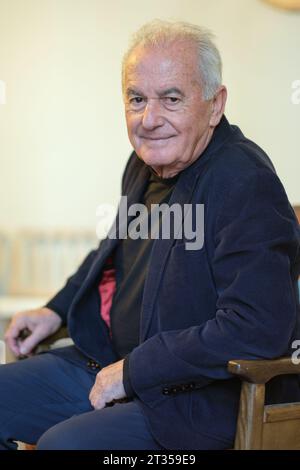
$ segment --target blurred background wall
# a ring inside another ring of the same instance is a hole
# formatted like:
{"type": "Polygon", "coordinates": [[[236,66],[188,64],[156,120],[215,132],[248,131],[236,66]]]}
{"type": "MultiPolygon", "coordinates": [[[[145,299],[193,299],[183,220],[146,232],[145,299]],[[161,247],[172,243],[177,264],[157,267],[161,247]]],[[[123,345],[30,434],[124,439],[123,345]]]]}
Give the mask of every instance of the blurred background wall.
{"type": "Polygon", "coordinates": [[[120,177],[130,150],[126,132],[120,84],[120,61],[131,33],[146,21],[156,18],[187,20],[213,29],[224,60],[224,81],[229,90],[227,117],[269,153],[285,186],[291,203],[300,204],[300,154],[300,104],[292,104],[293,82],[300,79],[300,14],[275,9],[259,0],[153,0],[149,2],[137,0],[9,0],[0,0],[0,79],[6,86],[6,103],[0,106],[0,226],[12,229],[23,227],[60,227],[96,229],[96,207],[101,203],[117,203],[120,189],[120,177]]]}

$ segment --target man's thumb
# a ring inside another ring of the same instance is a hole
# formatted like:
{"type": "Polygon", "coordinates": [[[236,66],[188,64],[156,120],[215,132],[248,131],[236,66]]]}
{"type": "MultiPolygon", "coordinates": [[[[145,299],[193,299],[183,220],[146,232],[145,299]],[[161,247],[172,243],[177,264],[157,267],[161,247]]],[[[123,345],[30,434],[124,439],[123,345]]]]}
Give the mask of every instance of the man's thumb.
{"type": "Polygon", "coordinates": [[[20,350],[21,354],[25,355],[31,352],[35,347],[41,340],[42,338],[40,332],[35,330],[24,340],[20,346],[20,350]]]}

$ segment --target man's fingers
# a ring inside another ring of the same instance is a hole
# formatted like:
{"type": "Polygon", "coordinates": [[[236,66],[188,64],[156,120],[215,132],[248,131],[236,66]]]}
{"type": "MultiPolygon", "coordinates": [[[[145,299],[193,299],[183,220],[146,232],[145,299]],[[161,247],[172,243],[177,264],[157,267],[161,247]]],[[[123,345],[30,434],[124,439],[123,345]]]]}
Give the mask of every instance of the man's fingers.
{"type": "Polygon", "coordinates": [[[106,405],[106,399],[104,395],[104,392],[102,388],[97,381],[98,380],[99,381],[98,377],[95,383],[90,392],[89,397],[90,402],[93,407],[98,410],[104,408],[106,405]]]}
{"type": "Polygon", "coordinates": [[[123,384],[123,366],[124,360],[122,360],[109,366],[104,368],[97,374],[96,379],[94,385],[91,390],[89,396],[90,401],[92,405],[95,409],[102,409],[108,404],[116,400],[121,399],[126,397],[126,395],[123,384]]]}
{"type": "Polygon", "coordinates": [[[39,343],[44,337],[43,332],[37,327],[25,340],[20,343],[20,353],[25,355],[31,352],[39,343]]]}
{"type": "Polygon", "coordinates": [[[16,332],[10,328],[5,334],[4,338],[9,348],[16,354],[18,354],[18,347],[17,340],[18,334],[14,333],[16,332]]]}
{"type": "Polygon", "coordinates": [[[99,394],[97,390],[96,383],[92,388],[89,395],[89,399],[92,405],[95,400],[98,394],[99,394]]]}
{"type": "Polygon", "coordinates": [[[17,357],[20,353],[19,345],[19,341],[18,338],[22,330],[26,327],[26,323],[23,318],[17,318],[11,322],[5,334],[5,340],[8,346],[12,351],[17,357]]]}
{"type": "Polygon", "coordinates": [[[17,338],[22,330],[27,326],[24,318],[20,317],[15,319],[14,318],[10,324],[5,334],[5,339],[13,338],[17,338]]]}
{"type": "Polygon", "coordinates": [[[90,401],[93,408],[98,410],[103,409],[106,405],[106,401],[103,396],[95,393],[91,393],[90,396],[90,401]]]}
{"type": "Polygon", "coordinates": [[[97,400],[94,404],[92,404],[95,410],[100,410],[106,407],[106,402],[103,400],[99,400],[101,399],[97,400]]]}
{"type": "Polygon", "coordinates": [[[5,339],[9,348],[12,350],[15,355],[27,354],[33,350],[41,340],[42,340],[58,329],[62,322],[61,318],[53,310],[46,308],[40,308],[17,313],[13,318],[9,326],[5,335],[5,339]],[[26,338],[28,331],[32,333],[26,338]],[[24,335],[21,334],[23,330],[24,335]]]}
{"type": "Polygon", "coordinates": [[[7,337],[9,338],[4,338],[6,339],[6,343],[11,351],[12,351],[15,356],[19,356],[20,355],[20,351],[19,347],[18,340],[12,337],[7,337]]]}

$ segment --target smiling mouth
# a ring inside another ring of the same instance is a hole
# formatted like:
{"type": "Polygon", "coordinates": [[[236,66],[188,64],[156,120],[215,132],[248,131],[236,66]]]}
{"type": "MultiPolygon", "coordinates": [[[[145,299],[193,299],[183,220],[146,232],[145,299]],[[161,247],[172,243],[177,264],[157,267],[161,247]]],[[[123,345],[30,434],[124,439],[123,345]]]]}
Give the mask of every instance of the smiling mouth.
{"type": "Polygon", "coordinates": [[[154,137],[156,138],[143,136],[142,137],[143,140],[147,140],[155,142],[165,141],[169,140],[174,137],[176,136],[160,137],[154,137]]]}

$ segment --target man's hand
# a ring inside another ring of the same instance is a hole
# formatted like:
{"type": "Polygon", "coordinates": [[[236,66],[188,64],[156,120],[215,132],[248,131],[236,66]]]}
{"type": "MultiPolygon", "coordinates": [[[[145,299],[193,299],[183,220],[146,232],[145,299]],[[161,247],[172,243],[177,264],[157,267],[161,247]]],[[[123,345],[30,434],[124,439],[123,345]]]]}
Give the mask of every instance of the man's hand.
{"type": "Polygon", "coordinates": [[[21,312],[14,315],[5,335],[6,342],[9,347],[16,356],[22,355],[26,355],[32,351],[41,341],[58,330],[62,323],[62,319],[55,312],[48,308],[45,307],[32,310],[21,312]],[[20,333],[27,328],[31,333],[24,341],[20,341],[20,333]]]}
{"type": "Polygon", "coordinates": [[[104,368],[97,374],[95,383],[91,390],[89,397],[91,403],[94,408],[98,410],[105,408],[106,404],[114,400],[120,399],[126,397],[126,395],[123,384],[123,367],[124,359],[119,361],[108,366],[104,368]]]}

